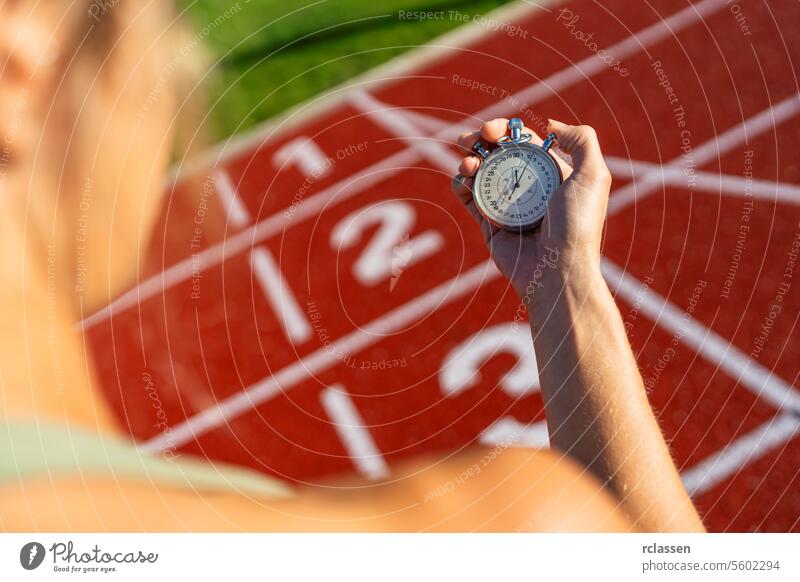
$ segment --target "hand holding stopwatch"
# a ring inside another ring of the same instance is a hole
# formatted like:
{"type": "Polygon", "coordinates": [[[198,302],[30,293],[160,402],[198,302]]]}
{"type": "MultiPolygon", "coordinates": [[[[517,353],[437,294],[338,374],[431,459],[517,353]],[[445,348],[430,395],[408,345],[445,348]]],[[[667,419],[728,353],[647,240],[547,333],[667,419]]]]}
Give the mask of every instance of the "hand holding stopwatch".
{"type": "Polygon", "coordinates": [[[504,136],[498,140],[498,148],[489,152],[479,140],[472,149],[484,159],[475,177],[473,195],[477,207],[489,222],[505,230],[524,231],[537,228],[544,218],[550,198],[564,180],[559,165],[549,152],[556,138],[551,132],[541,146],[531,143],[532,133],[522,133],[523,126],[522,119],[514,118],[509,121],[510,135],[504,136]]]}

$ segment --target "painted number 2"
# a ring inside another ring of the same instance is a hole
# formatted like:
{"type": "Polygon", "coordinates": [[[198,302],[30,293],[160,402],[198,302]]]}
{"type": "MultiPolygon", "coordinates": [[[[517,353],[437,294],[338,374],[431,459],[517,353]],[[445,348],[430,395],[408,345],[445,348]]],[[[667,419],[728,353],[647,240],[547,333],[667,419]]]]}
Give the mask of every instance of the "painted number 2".
{"type": "Polygon", "coordinates": [[[365,286],[372,287],[388,279],[397,277],[399,272],[425,259],[439,251],[445,245],[442,235],[431,229],[409,239],[409,234],[416,222],[416,212],[412,205],[403,201],[387,201],[353,212],[337,224],[331,235],[331,246],[337,251],[352,248],[360,242],[366,229],[379,224],[378,230],[353,266],[354,277],[365,286]]]}

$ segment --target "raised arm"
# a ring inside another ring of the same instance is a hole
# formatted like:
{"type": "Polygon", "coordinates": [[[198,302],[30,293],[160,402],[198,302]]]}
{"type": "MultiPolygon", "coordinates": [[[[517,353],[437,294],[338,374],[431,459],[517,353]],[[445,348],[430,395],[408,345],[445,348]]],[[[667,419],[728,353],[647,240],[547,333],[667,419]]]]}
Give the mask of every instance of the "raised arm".
{"type": "MultiPolygon", "coordinates": [[[[481,159],[469,154],[462,162],[452,187],[481,228],[491,253],[500,270],[508,277],[528,309],[551,443],[589,469],[619,499],[621,508],[639,529],[647,531],[704,531],[703,525],[683,486],[651,408],[618,310],[600,272],[600,244],[611,180],[594,131],[587,126],[568,126],[552,120],[548,129],[557,135],[560,148],[573,157],[574,171],[565,164],[561,164],[566,179],[551,200],[540,230],[522,234],[510,233],[489,225],[476,209],[469,190],[481,159]]],[[[469,149],[479,139],[492,143],[506,133],[507,120],[500,119],[485,123],[480,132],[462,135],[460,144],[469,149]]]]}

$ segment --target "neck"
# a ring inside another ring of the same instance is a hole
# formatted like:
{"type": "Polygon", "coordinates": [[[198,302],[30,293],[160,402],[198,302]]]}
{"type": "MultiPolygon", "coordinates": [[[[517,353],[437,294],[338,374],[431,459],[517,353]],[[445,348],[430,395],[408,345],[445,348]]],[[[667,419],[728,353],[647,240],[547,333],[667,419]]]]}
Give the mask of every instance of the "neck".
{"type": "Polygon", "coordinates": [[[0,287],[0,392],[2,396],[3,414],[6,418],[23,419],[39,418],[68,423],[75,423],[90,429],[102,431],[113,431],[113,422],[101,395],[91,392],[92,380],[91,360],[85,352],[82,335],[75,327],[75,311],[69,295],[64,292],[59,257],[70,253],[57,253],[58,242],[36,230],[26,208],[13,205],[7,198],[4,210],[0,215],[0,231],[4,237],[0,245],[0,267],[3,273],[3,282],[0,287]]]}

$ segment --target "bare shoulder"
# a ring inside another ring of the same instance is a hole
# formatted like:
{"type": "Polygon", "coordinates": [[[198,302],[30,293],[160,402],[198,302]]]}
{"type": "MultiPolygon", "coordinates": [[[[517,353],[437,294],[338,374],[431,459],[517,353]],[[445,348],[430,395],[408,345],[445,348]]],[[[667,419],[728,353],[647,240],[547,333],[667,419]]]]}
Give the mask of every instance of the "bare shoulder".
{"type": "Polygon", "coordinates": [[[472,447],[455,455],[424,457],[396,468],[391,479],[380,483],[371,483],[355,478],[332,482],[323,487],[301,490],[295,499],[282,503],[277,507],[294,517],[284,525],[292,529],[322,529],[367,531],[530,532],[562,531],[587,532],[603,531],[616,532],[633,531],[629,521],[620,511],[618,501],[589,473],[569,458],[555,451],[539,449],[472,447]]]}
{"type": "Polygon", "coordinates": [[[526,531],[572,531],[581,532],[604,531],[631,531],[630,523],[619,510],[617,500],[589,473],[568,457],[556,451],[544,449],[478,447],[433,464],[415,474],[413,465],[407,469],[414,477],[414,484],[405,488],[405,496],[414,492],[425,510],[418,520],[434,531],[499,531],[503,532],[526,531]]]}
{"type": "Polygon", "coordinates": [[[381,483],[369,483],[354,478],[300,490],[289,500],[262,499],[227,493],[207,493],[155,486],[151,483],[80,477],[31,482],[1,489],[0,516],[5,531],[95,531],[100,528],[112,531],[630,531],[630,525],[609,493],[572,461],[550,450],[474,448],[448,457],[417,460],[398,469],[391,480],[381,483]]]}

